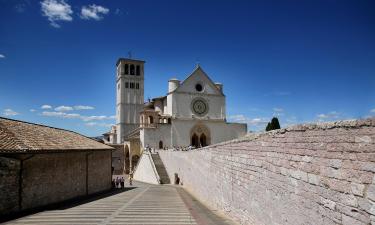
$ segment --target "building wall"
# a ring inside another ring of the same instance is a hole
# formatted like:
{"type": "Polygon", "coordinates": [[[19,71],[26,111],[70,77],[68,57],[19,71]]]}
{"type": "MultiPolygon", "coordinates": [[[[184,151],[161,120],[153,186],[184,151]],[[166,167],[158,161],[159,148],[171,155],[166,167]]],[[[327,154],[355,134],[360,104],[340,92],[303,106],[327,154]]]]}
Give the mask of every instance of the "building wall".
{"type": "Polygon", "coordinates": [[[124,145],[120,144],[115,144],[117,145],[109,145],[114,148],[116,149],[112,152],[112,167],[114,167],[113,175],[121,175],[125,173],[124,168],[125,170],[125,154],[124,145]]]}
{"type": "MultiPolygon", "coordinates": [[[[59,202],[93,193],[107,190],[111,188],[111,151],[93,151],[91,152],[48,153],[40,154],[35,154],[30,158],[23,160],[22,167],[22,195],[16,198],[21,198],[21,210],[37,207],[59,202]]],[[[17,177],[20,172],[20,167],[7,163],[11,166],[1,167],[1,174],[7,174],[7,180],[13,182],[8,184],[8,189],[12,186],[18,195],[19,186],[19,182],[17,177]]],[[[7,209],[16,208],[15,201],[5,201],[7,193],[1,189],[0,196],[1,201],[0,205],[5,205],[7,209]]],[[[1,210],[0,214],[4,214],[12,212],[12,210],[1,210]]],[[[3,162],[7,160],[2,159],[3,162]]]]}
{"type": "Polygon", "coordinates": [[[219,95],[208,95],[197,93],[182,93],[177,92],[167,96],[171,99],[170,102],[172,102],[171,109],[168,110],[169,114],[175,117],[182,118],[189,118],[198,117],[191,111],[191,103],[193,99],[197,97],[204,98],[208,104],[209,109],[208,113],[200,118],[218,119],[225,120],[225,96],[219,95]]]}
{"type": "Polygon", "coordinates": [[[375,119],[369,120],[340,122],[317,125],[296,126],[291,128],[259,134],[253,134],[241,139],[187,152],[162,151],[159,153],[170,177],[176,172],[180,177],[184,187],[200,200],[221,211],[243,224],[270,225],[274,224],[297,225],[335,224],[352,225],[362,225],[375,224],[375,119]]]}
{"type": "Polygon", "coordinates": [[[18,204],[19,202],[19,195],[18,191],[19,173],[20,164],[19,160],[15,159],[2,157],[0,155],[0,214],[15,212],[19,210],[18,204]]]}
{"type": "Polygon", "coordinates": [[[143,148],[148,145],[152,148],[159,149],[159,140],[163,141],[163,145],[169,148],[178,147],[186,147],[191,144],[190,135],[191,129],[197,124],[202,124],[206,126],[210,131],[211,139],[211,143],[218,143],[238,138],[246,135],[247,131],[247,125],[245,124],[228,123],[221,121],[211,121],[189,120],[180,120],[176,119],[172,121],[172,124],[158,124],[158,128],[142,129],[140,133],[141,147],[143,148]]]}

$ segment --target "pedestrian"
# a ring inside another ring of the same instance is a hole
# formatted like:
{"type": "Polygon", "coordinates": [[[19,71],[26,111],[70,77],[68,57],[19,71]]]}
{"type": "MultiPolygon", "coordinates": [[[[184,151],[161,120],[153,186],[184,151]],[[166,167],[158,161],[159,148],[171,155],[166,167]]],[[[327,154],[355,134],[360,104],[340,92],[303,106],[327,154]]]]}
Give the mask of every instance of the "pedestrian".
{"type": "Polygon", "coordinates": [[[114,189],[116,184],[115,183],[115,179],[112,179],[112,189],[114,189]]]}
{"type": "Polygon", "coordinates": [[[133,175],[131,172],[129,175],[129,185],[132,186],[133,175]]]}
{"type": "Polygon", "coordinates": [[[120,185],[120,181],[119,177],[116,177],[116,187],[117,189],[120,185]]]}
{"type": "Polygon", "coordinates": [[[121,186],[122,190],[123,189],[125,184],[123,183],[125,182],[123,177],[122,176],[120,180],[121,186]]]}

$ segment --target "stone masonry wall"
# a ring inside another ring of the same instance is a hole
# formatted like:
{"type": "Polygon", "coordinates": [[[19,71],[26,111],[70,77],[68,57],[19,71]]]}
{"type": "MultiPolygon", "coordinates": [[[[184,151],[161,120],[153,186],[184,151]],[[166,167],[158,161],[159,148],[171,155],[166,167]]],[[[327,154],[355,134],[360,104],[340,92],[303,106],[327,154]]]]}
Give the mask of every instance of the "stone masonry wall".
{"type": "Polygon", "coordinates": [[[107,190],[111,189],[111,151],[91,151],[89,152],[71,152],[31,154],[23,160],[22,177],[22,187],[21,196],[19,194],[19,185],[20,161],[10,157],[18,157],[21,155],[5,156],[0,158],[0,216],[18,211],[46,205],[107,190]],[[21,198],[21,208],[19,208],[19,200],[21,198]]]}
{"type": "Polygon", "coordinates": [[[13,212],[18,211],[18,207],[19,199],[18,197],[19,193],[18,194],[19,170],[20,164],[18,160],[4,157],[0,157],[0,189],[2,193],[0,196],[0,212],[13,212]]]}
{"type": "Polygon", "coordinates": [[[357,121],[349,121],[311,125],[300,125],[285,129],[258,134],[251,134],[244,138],[207,147],[200,150],[194,150],[187,152],[159,151],[171,179],[177,172],[185,188],[199,199],[209,205],[222,211],[242,224],[263,225],[281,224],[288,225],[312,225],[325,224],[362,225],[375,224],[375,119],[357,121]]]}

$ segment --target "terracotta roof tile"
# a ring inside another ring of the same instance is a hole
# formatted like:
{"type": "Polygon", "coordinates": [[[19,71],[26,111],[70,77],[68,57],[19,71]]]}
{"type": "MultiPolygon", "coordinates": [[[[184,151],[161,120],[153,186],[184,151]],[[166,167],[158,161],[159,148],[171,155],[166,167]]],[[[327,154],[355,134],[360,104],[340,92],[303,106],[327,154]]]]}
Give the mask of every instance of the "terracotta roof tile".
{"type": "Polygon", "coordinates": [[[19,152],[42,151],[52,151],[56,150],[61,151],[86,150],[110,150],[114,148],[98,142],[75,132],[57,128],[15,120],[0,117],[0,152],[19,152]]]}

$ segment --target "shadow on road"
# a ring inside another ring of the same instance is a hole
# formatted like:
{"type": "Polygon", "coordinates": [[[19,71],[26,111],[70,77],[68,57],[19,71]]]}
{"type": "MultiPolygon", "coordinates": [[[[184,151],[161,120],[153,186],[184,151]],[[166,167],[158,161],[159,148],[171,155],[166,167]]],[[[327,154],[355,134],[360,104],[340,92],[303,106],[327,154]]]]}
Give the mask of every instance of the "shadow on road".
{"type": "Polygon", "coordinates": [[[93,194],[86,196],[77,197],[72,199],[57,203],[55,203],[44,206],[34,208],[21,211],[16,213],[10,214],[3,216],[0,217],[0,223],[6,222],[12,220],[38,213],[43,211],[54,210],[64,210],[78,206],[84,204],[94,201],[109,197],[115,195],[131,190],[137,188],[137,186],[132,186],[134,187],[126,187],[122,189],[119,188],[111,189],[107,191],[102,192],[93,194]]]}

